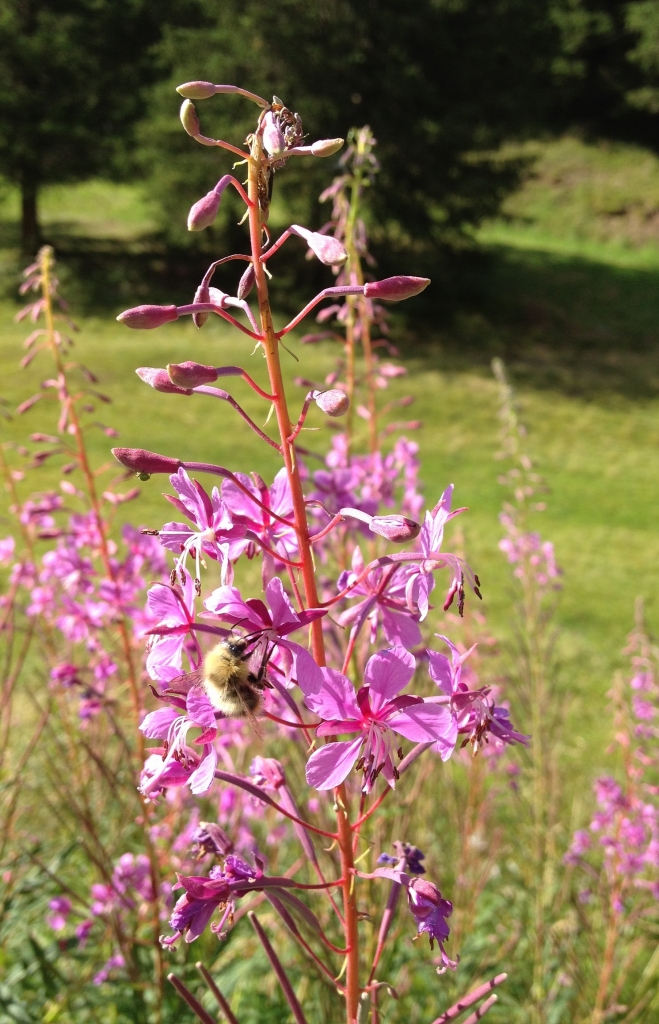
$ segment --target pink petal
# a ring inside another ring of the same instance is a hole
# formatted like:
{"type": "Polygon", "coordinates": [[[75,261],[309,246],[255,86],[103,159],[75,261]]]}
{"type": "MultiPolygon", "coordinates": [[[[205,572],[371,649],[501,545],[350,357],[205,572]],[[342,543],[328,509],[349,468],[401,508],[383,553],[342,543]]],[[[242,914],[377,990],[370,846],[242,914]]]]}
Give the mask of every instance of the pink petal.
{"type": "Polygon", "coordinates": [[[208,791],[212,784],[218,760],[218,754],[214,747],[206,747],[207,754],[196,769],[190,776],[189,781],[191,792],[195,795],[199,795],[208,791]]]}
{"type": "Polygon", "coordinates": [[[321,690],[323,683],[323,676],[321,670],[309,653],[300,646],[294,653],[295,657],[296,671],[296,678],[297,682],[305,696],[316,694],[321,690]]]}
{"type": "Polygon", "coordinates": [[[146,715],[139,728],[147,738],[159,738],[164,739],[168,736],[169,729],[174,720],[179,717],[176,709],[169,707],[163,707],[146,715]]]}
{"type": "Polygon", "coordinates": [[[163,624],[174,625],[186,620],[185,612],[173,589],[165,584],[155,584],[149,591],[147,595],[147,602],[150,612],[163,624]]]}
{"type": "Polygon", "coordinates": [[[450,748],[451,752],[457,739],[457,723],[454,716],[445,706],[432,703],[423,703],[409,707],[393,718],[387,723],[392,730],[414,742],[426,742],[439,741],[443,750],[450,748]]]}
{"type": "Polygon", "coordinates": [[[199,686],[192,686],[186,698],[186,708],[188,716],[194,725],[207,729],[216,727],[215,711],[204,689],[199,686]]]}
{"type": "Polygon", "coordinates": [[[409,648],[418,645],[421,641],[421,633],[417,623],[410,615],[382,607],[382,626],[387,642],[409,648]]]}
{"type": "Polygon", "coordinates": [[[321,688],[318,692],[305,695],[305,702],[308,708],[324,719],[336,720],[354,719],[361,722],[363,715],[358,706],[353,685],[341,672],[326,668],[322,668],[323,683],[321,688]]]}
{"type": "Polygon", "coordinates": [[[447,656],[434,651],[428,650],[429,666],[429,673],[431,677],[445,694],[450,695],[453,690],[453,672],[451,664],[447,656]]]}
{"type": "Polygon", "coordinates": [[[275,576],[268,584],[266,588],[266,598],[271,611],[272,622],[275,629],[277,629],[281,626],[297,624],[297,616],[292,607],[289,599],[284,589],[281,579],[275,576]]]}
{"type": "Polygon", "coordinates": [[[307,763],[306,770],[306,777],[308,784],[319,790],[328,790],[340,785],[345,779],[356,762],[363,741],[361,736],[354,741],[329,743],[314,752],[307,763]]]}
{"type": "Polygon", "coordinates": [[[398,646],[391,649],[379,652],[371,657],[367,663],[364,675],[364,682],[370,685],[370,700],[372,709],[375,713],[388,701],[398,694],[410,681],[415,672],[416,662],[414,656],[402,647],[398,646]]]}

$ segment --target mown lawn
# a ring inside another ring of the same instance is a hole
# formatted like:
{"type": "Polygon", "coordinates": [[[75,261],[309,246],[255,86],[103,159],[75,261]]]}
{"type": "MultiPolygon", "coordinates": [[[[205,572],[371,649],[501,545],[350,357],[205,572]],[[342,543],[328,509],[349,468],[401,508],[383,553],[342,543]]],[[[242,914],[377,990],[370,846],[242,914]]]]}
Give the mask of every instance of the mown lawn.
{"type": "MultiPolygon", "coordinates": [[[[659,477],[659,246],[659,163],[646,153],[641,171],[638,150],[590,148],[573,139],[537,148],[536,176],[507,205],[504,217],[482,229],[479,238],[492,254],[488,293],[475,309],[461,312],[452,325],[407,351],[408,379],[394,387],[394,394],[415,393],[426,494],[431,505],[449,480],[455,482],[457,500],[471,509],[462,521],[465,550],[483,580],[486,613],[495,634],[511,636],[510,576],[498,547],[502,489],[497,482],[497,389],[488,368],[492,355],[503,355],[517,389],[521,415],[529,428],[528,449],[549,486],[548,511],[537,516],[537,528],[554,543],[565,578],[558,608],[560,681],[579,695],[579,733],[588,740],[588,776],[602,760],[609,724],[605,699],[632,617],[636,595],[645,597],[649,625],[659,627],[657,592],[659,477]]],[[[186,458],[212,459],[234,469],[272,474],[276,459],[228,408],[207,399],[157,395],[138,380],[133,368],[191,358],[214,363],[243,362],[258,379],[264,374],[260,355],[250,355],[250,344],[211,322],[200,333],[190,324],[171,324],[155,332],[133,332],[119,326],[110,315],[82,320],[74,357],[93,368],[114,404],[97,408],[99,419],[120,429],[120,445],[145,447],[186,458]]],[[[95,234],[94,219],[114,220],[113,237],[135,237],[148,223],[148,212],[137,196],[99,182],[69,190],[53,190],[43,200],[46,224],[67,220],[67,230],[95,234]]],[[[46,356],[23,372],[17,369],[25,326],[11,323],[16,307],[7,299],[0,307],[3,328],[0,355],[0,394],[12,407],[35,391],[46,373],[46,356]]],[[[140,498],[121,513],[134,521],[158,527],[167,516],[159,479],[143,484],[140,498]]],[[[300,363],[284,355],[287,372],[320,380],[333,367],[331,347],[303,348],[292,342],[300,363]]],[[[45,401],[24,416],[2,426],[6,437],[22,442],[27,431],[46,430],[53,424],[45,401]]],[[[258,423],[266,417],[258,401],[240,381],[231,389],[258,423]]],[[[309,422],[322,430],[306,435],[306,444],[322,453],[331,435],[318,415],[309,422]]],[[[111,444],[98,430],[89,437],[100,462],[111,444]]],[[[45,488],[55,478],[47,467],[33,474],[34,488],[45,488]]],[[[299,403],[303,392],[291,384],[291,403],[299,403]]],[[[7,224],[11,221],[11,195],[3,209],[7,224]]],[[[574,751],[582,756],[581,740],[574,736],[574,751]]],[[[5,249],[5,267],[13,261],[11,249],[5,249]]],[[[3,511],[3,531],[12,528],[3,511]]]]}

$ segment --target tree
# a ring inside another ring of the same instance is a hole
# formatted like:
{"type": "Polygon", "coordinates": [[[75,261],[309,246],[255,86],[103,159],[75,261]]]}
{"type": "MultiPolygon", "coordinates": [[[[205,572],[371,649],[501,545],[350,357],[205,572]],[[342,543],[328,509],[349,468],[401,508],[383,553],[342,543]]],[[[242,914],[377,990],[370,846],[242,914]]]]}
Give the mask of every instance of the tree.
{"type": "Polygon", "coordinates": [[[0,6],[0,172],[20,188],[22,201],[22,240],[25,251],[33,254],[39,241],[38,194],[44,184],[80,179],[115,166],[130,142],[132,126],[141,113],[144,88],[154,80],[156,70],[150,49],[160,36],[162,21],[169,9],[167,0],[155,4],[149,0],[4,0],[0,6]]]}

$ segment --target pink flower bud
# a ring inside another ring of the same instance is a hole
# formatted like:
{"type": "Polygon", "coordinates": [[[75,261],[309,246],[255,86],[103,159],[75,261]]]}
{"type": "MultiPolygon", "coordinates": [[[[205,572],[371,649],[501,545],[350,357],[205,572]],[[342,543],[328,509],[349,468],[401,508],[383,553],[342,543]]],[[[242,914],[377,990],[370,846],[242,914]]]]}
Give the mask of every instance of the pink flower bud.
{"type": "Polygon", "coordinates": [[[171,381],[180,388],[193,388],[216,381],[219,376],[215,367],[210,366],[191,361],[186,361],[179,364],[168,364],[167,369],[168,374],[171,381]]]}
{"type": "Polygon", "coordinates": [[[201,231],[208,227],[214,222],[220,205],[221,197],[221,193],[218,194],[215,190],[211,190],[201,199],[196,202],[190,209],[187,222],[188,231],[201,231]]]}
{"type": "Polygon", "coordinates": [[[250,263],[240,279],[237,290],[237,298],[242,301],[250,294],[255,282],[255,273],[253,264],[250,263]]]}
{"type": "Polygon", "coordinates": [[[113,448],[112,453],[116,460],[125,467],[137,473],[152,474],[177,472],[182,465],[180,460],[165,456],[142,449],[120,448],[113,448]]]}
{"type": "Polygon", "coordinates": [[[374,516],[368,526],[371,531],[394,543],[404,543],[417,537],[421,528],[420,524],[402,515],[374,516]]]}
{"type": "MultiPolygon", "coordinates": [[[[195,292],[193,303],[207,303],[211,301],[210,296],[210,288],[203,280],[195,292]]],[[[202,327],[208,319],[210,314],[206,312],[197,312],[192,315],[193,322],[198,329],[202,327]]]]}
{"type": "Polygon", "coordinates": [[[263,121],[263,146],[266,152],[270,156],[279,156],[285,152],[286,146],[284,137],[274,117],[272,111],[268,111],[265,115],[263,121]]]}
{"type": "Polygon", "coordinates": [[[311,145],[311,154],[318,157],[328,157],[333,155],[340,150],[344,143],[343,139],[337,138],[329,140],[318,140],[311,145]]]}
{"type": "Polygon", "coordinates": [[[291,233],[303,238],[320,261],[329,266],[341,266],[348,260],[348,254],[341,242],[332,236],[327,236],[313,231],[296,224],[290,226],[291,233]]]}
{"type": "Polygon", "coordinates": [[[337,389],[332,389],[316,395],[315,400],[318,407],[327,415],[333,417],[337,417],[343,415],[347,410],[349,406],[349,400],[348,396],[344,391],[337,389]]]}
{"type": "Polygon", "coordinates": [[[171,381],[167,370],[161,368],[141,367],[135,371],[139,378],[159,392],[191,395],[193,391],[189,388],[178,387],[171,381]]]}
{"type": "Polygon", "coordinates": [[[429,285],[430,279],[408,276],[394,276],[379,281],[367,283],[364,288],[364,295],[368,298],[392,301],[401,301],[420,293],[429,285]]]}
{"type": "Polygon", "coordinates": [[[127,327],[135,329],[151,329],[159,327],[167,323],[178,319],[178,308],[174,305],[161,306],[157,305],[142,305],[122,312],[116,319],[127,327]]]}
{"type": "Polygon", "coordinates": [[[187,134],[194,138],[200,135],[200,126],[194,105],[189,99],[185,99],[180,110],[180,120],[187,134]]]}
{"type": "Polygon", "coordinates": [[[269,789],[278,790],[286,781],[283,767],[279,761],[273,758],[264,758],[256,755],[250,767],[250,773],[256,785],[264,789],[269,789]]]}
{"type": "Polygon", "coordinates": [[[187,99],[194,100],[201,100],[209,98],[215,95],[215,87],[212,83],[201,81],[192,81],[178,86],[176,90],[180,95],[187,99]]]}

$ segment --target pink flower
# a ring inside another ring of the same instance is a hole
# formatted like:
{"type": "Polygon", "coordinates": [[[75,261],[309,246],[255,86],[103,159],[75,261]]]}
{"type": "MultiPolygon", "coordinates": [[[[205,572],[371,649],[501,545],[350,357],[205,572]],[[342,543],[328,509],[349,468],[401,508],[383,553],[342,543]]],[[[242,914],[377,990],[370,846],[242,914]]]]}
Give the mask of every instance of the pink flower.
{"type": "Polygon", "coordinates": [[[408,905],[415,919],[419,935],[423,933],[428,934],[431,948],[436,939],[440,948],[443,968],[457,969],[457,961],[452,961],[445,952],[443,944],[449,937],[449,927],[446,919],[452,914],[453,907],[451,902],[442,898],[440,892],[434,884],[424,879],[414,877],[407,887],[408,905]]]}
{"type": "Polygon", "coordinates": [[[0,540],[0,565],[6,565],[11,561],[14,555],[15,545],[15,540],[12,535],[0,540]]]}
{"type": "Polygon", "coordinates": [[[65,928],[67,920],[72,908],[71,901],[66,897],[56,897],[49,901],[49,908],[51,912],[46,919],[48,926],[55,931],[61,931],[65,928]]]}
{"type": "Polygon", "coordinates": [[[320,736],[333,736],[353,732],[360,733],[355,740],[330,743],[315,751],[307,763],[306,775],[309,784],[320,790],[331,789],[343,782],[355,764],[364,771],[364,790],[369,793],[380,772],[393,789],[398,773],[393,760],[394,746],[393,731],[414,742],[435,742],[441,750],[442,760],[450,757],[458,734],[455,719],[447,708],[435,703],[428,703],[418,696],[398,694],[410,682],[415,670],[415,658],[401,646],[374,654],[367,663],[364,676],[366,682],[356,694],[351,682],[339,672],[326,668],[313,670],[310,658],[298,664],[298,682],[304,692],[306,706],[324,720],[316,733],[320,736]]]}
{"type": "Polygon", "coordinates": [[[207,792],[213,782],[219,756],[213,744],[217,734],[217,720],[216,713],[205,692],[200,686],[192,685],[185,696],[171,697],[165,692],[163,699],[171,700],[177,706],[160,708],[146,715],[139,728],[147,738],[159,738],[167,741],[163,751],[151,751],[143,768],[140,791],[151,800],[167,788],[189,785],[192,793],[198,795],[207,792]],[[194,743],[202,748],[199,753],[187,744],[187,734],[191,728],[199,728],[203,731],[194,739],[194,743]],[[176,707],[185,708],[186,714],[180,716],[176,707]]]}
{"type": "Polygon", "coordinates": [[[148,608],[158,624],[150,631],[155,638],[151,644],[146,663],[146,667],[151,678],[163,681],[170,681],[182,673],[182,653],[194,620],[194,604],[195,594],[193,579],[188,575],[183,586],[170,586],[163,584],[156,584],[149,591],[147,596],[148,608]]]}
{"type": "MultiPolygon", "coordinates": [[[[222,488],[222,497],[228,508],[234,525],[245,527],[247,531],[252,531],[260,541],[276,552],[280,552],[285,558],[292,559],[297,555],[297,539],[294,529],[277,520],[250,498],[250,493],[278,516],[292,522],[293,514],[293,505],[285,467],[277,473],[270,489],[255,473],[253,479],[241,473],[235,473],[236,477],[247,490],[247,494],[232,481],[224,480],[222,488]]],[[[236,542],[231,554],[245,552],[251,559],[258,550],[252,540],[247,539],[236,542]]],[[[263,576],[266,583],[275,573],[275,562],[273,556],[264,551],[263,560],[263,576]]]]}
{"type": "Polygon", "coordinates": [[[193,523],[197,530],[191,529],[187,524],[176,522],[166,523],[159,533],[161,543],[167,548],[180,553],[175,568],[181,573],[188,555],[194,552],[196,573],[195,577],[198,581],[201,575],[200,564],[202,553],[221,562],[222,581],[231,583],[233,575],[230,558],[236,556],[236,542],[245,537],[245,526],[235,526],[226,504],[221,499],[219,490],[214,488],[210,497],[201,485],[190,478],[184,469],[180,469],[169,478],[178,496],[164,495],[167,499],[193,523]]]}
{"type": "Polygon", "coordinates": [[[223,926],[231,917],[236,899],[254,887],[244,884],[256,881],[262,873],[258,870],[252,868],[238,856],[231,854],[227,856],[223,867],[216,866],[211,869],[208,877],[178,875],[179,884],[184,888],[185,892],[178,901],[171,916],[170,925],[175,931],[174,935],[160,940],[164,946],[170,947],[183,935],[187,943],[192,942],[202,934],[216,909],[221,908],[224,912],[219,923],[211,925],[211,930],[221,936],[223,926]]]}
{"type": "MultiPolygon", "coordinates": [[[[366,620],[370,621],[371,631],[371,641],[375,642],[379,622],[387,640],[391,644],[409,648],[421,643],[421,634],[417,624],[418,614],[410,611],[405,599],[406,580],[396,568],[387,566],[374,569],[351,591],[350,596],[362,596],[362,600],[341,613],[338,620],[342,626],[352,626],[352,634],[357,634],[366,620]]],[[[337,584],[340,591],[346,588],[365,569],[361,550],[356,545],[352,560],[352,571],[341,574],[337,584]]]]}
{"type": "Polygon", "coordinates": [[[418,609],[422,621],[426,617],[430,606],[428,598],[435,585],[434,572],[437,568],[448,567],[452,570],[453,577],[443,609],[448,610],[457,592],[461,614],[464,600],[464,578],[466,577],[474,592],[480,597],[479,582],[464,561],[457,556],[449,553],[440,553],[445,524],[466,509],[462,508],[451,511],[453,485],[449,485],[432,511],[427,511],[418,539],[418,546],[426,559],[406,572],[408,580],[406,593],[408,604],[411,610],[418,609]]]}

